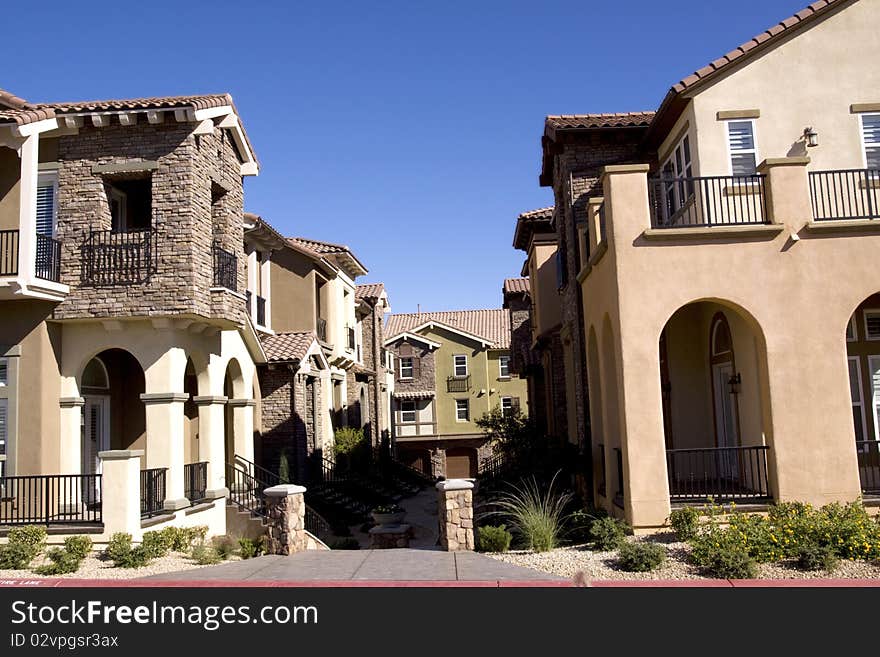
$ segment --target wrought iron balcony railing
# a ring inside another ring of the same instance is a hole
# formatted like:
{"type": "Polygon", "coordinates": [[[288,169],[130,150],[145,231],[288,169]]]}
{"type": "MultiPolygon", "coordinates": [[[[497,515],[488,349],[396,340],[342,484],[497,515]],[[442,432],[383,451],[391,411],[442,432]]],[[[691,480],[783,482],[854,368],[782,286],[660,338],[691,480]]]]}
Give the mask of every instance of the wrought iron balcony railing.
{"type": "Polygon", "coordinates": [[[156,271],[157,259],[157,234],[151,229],[128,232],[102,231],[91,231],[81,249],[82,255],[82,284],[100,286],[141,284],[147,282],[156,271]]]}
{"type": "Polygon", "coordinates": [[[874,219],[880,218],[880,169],[852,169],[809,172],[811,201],[814,221],[874,219]]]}
{"type": "Polygon", "coordinates": [[[216,287],[222,287],[234,292],[237,291],[237,279],[238,261],[237,256],[215,244],[213,250],[214,275],[213,284],[216,287]]]}
{"type": "Polygon", "coordinates": [[[451,376],[447,378],[447,392],[466,392],[470,390],[471,386],[471,379],[470,375],[461,377],[451,376]]]}
{"type": "Polygon", "coordinates": [[[727,176],[664,178],[653,178],[648,181],[649,202],[651,215],[652,228],[678,228],[762,224],[766,223],[765,198],[765,176],[758,174],[742,176],[727,176]]]}

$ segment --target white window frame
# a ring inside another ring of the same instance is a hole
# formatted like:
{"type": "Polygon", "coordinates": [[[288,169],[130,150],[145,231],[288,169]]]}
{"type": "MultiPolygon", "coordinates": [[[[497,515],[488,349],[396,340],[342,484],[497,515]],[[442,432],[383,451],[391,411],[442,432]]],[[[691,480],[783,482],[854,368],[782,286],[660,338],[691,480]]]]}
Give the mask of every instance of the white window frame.
{"type": "Polygon", "coordinates": [[[58,180],[59,182],[58,170],[46,170],[39,172],[37,186],[42,187],[51,185],[53,189],[52,227],[51,237],[55,236],[57,232],[58,208],[58,180]]]}
{"type": "Polygon", "coordinates": [[[855,316],[855,312],[851,317],[847,325],[846,332],[846,342],[858,342],[856,314],[855,316]]]}
{"type": "Polygon", "coordinates": [[[469,422],[470,420],[469,399],[455,399],[455,408],[456,422],[469,422]],[[462,402],[464,405],[464,409],[466,417],[464,419],[460,415],[460,411],[463,409],[459,406],[462,402]]]}
{"type": "Polygon", "coordinates": [[[870,334],[868,328],[868,315],[875,315],[880,316],[880,308],[873,308],[871,309],[864,309],[863,314],[863,320],[864,336],[865,340],[870,341],[875,341],[880,340],[880,335],[873,337],[870,334]]]}
{"type": "Polygon", "coordinates": [[[9,367],[9,359],[4,357],[5,358],[0,358],[0,387],[5,387],[8,385],[9,367]]]}
{"type": "Polygon", "coordinates": [[[734,153],[741,154],[753,153],[754,157],[756,170],[760,162],[756,124],[756,119],[749,119],[741,118],[739,119],[732,119],[725,121],[725,132],[727,148],[727,157],[729,173],[732,176],[737,175],[741,176],[747,174],[733,174],[733,163],[732,158],[734,153]],[[731,147],[731,142],[730,125],[733,123],[749,123],[751,126],[753,148],[733,151],[731,147]]]}
{"type": "Polygon", "coordinates": [[[400,380],[408,380],[413,378],[414,368],[414,363],[412,355],[407,357],[400,357],[400,380]],[[404,374],[404,369],[409,369],[409,374],[407,375],[404,374]],[[410,365],[405,367],[404,362],[408,360],[410,365]]]}
{"type": "Polygon", "coordinates": [[[466,354],[454,354],[453,357],[453,371],[455,378],[464,378],[468,376],[469,372],[468,359],[466,354]],[[464,374],[459,374],[458,370],[459,368],[458,359],[463,357],[464,361],[464,374]]]}
{"type": "Polygon", "coordinates": [[[415,424],[418,420],[418,411],[416,403],[414,400],[404,400],[400,402],[400,412],[401,424],[415,424]],[[406,420],[406,414],[412,413],[412,420],[406,420]],[[412,406],[409,410],[405,407],[412,406]]]}
{"type": "Polygon", "coordinates": [[[4,462],[4,471],[5,469],[5,462],[8,456],[10,443],[9,420],[9,400],[6,398],[0,398],[0,406],[4,406],[4,436],[2,434],[3,452],[0,456],[0,462],[4,462]]]}
{"type": "MultiPolygon", "coordinates": [[[[868,116],[871,117],[876,117],[880,118],[880,113],[874,112],[864,112],[858,114],[859,120],[859,134],[863,160],[863,165],[866,170],[868,168],[867,147],[865,139],[864,117],[868,116]]],[[[878,144],[878,149],[880,149],[880,144],[878,144]]]]}
{"type": "Polygon", "coordinates": [[[668,209],[671,215],[675,214],[691,200],[695,193],[693,182],[677,182],[683,179],[693,178],[693,151],[689,131],[685,133],[675,144],[660,168],[660,176],[663,181],[665,196],[671,200],[672,206],[668,209]],[[681,163],[680,167],[676,156],[680,153],[681,163]],[[668,167],[671,167],[671,177],[666,172],[668,167]],[[687,149],[684,148],[687,142],[687,149]]]}
{"type": "Polygon", "coordinates": [[[500,403],[501,413],[502,417],[506,417],[508,413],[513,413],[513,396],[504,396],[500,398],[500,403]],[[505,402],[507,402],[507,409],[505,409],[505,402]]]}
{"type": "Polygon", "coordinates": [[[119,220],[117,226],[117,232],[128,232],[127,211],[127,194],[124,192],[112,186],[108,190],[108,201],[111,205],[111,216],[112,214],[112,202],[115,200],[119,205],[119,220]]]}
{"type": "MultiPolygon", "coordinates": [[[[880,409],[880,392],[874,384],[873,377],[873,372],[876,368],[880,372],[880,355],[874,354],[868,356],[868,373],[871,378],[871,388],[873,392],[871,403],[871,410],[873,414],[872,421],[874,428],[874,440],[880,442],[880,422],[878,422],[878,409],[880,409]]],[[[867,428],[863,421],[863,425],[867,432],[867,428]]],[[[860,395],[863,389],[860,386],[860,395]]],[[[863,405],[863,415],[864,413],[864,403],[863,405]]]]}
{"type": "Polygon", "coordinates": [[[865,410],[863,387],[863,382],[860,358],[857,356],[851,356],[847,358],[848,363],[854,361],[856,365],[857,383],[857,388],[859,396],[859,402],[852,402],[852,407],[858,406],[860,409],[862,420],[862,441],[868,440],[867,435],[866,415],[865,410]]]}
{"type": "Polygon", "coordinates": [[[510,355],[499,355],[499,378],[504,379],[509,379],[511,375],[510,374],[510,355]],[[501,364],[506,361],[507,373],[504,372],[504,368],[501,364]]]}

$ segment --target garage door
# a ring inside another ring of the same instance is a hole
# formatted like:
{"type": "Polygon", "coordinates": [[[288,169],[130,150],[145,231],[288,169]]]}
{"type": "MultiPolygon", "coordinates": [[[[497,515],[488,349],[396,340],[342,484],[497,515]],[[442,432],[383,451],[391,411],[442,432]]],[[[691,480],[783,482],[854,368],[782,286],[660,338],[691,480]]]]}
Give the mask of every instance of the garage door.
{"type": "Polygon", "coordinates": [[[463,478],[472,478],[476,476],[476,455],[475,450],[467,448],[455,448],[446,450],[446,476],[448,479],[463,478]]]}

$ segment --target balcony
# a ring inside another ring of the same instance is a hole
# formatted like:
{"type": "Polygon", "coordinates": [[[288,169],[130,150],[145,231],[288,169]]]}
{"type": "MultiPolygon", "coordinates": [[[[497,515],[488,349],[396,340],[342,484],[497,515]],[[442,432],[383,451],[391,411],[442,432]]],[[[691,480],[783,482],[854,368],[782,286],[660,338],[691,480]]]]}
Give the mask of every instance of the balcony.
{"type": "Polygon", "coordinates": [[[0,276],[18,276],[19,233],[19,230],[4,230],[0,232],[0,276]]]}
{"type": "Polygon", "coordinates": [[[809,172],[810,194],[814,220],[818,222],[826,221],[880,219],[880,169],[850,169],[809,172]]]}
{"type": "MultiPolygon", "coordinates": [[[[47,235],[36,234],[35,276],[40,279],[55,282],[60,282],[60,268],[61,246],[59,241],[47,235]]],[[[11,277],[19,275],[19,230],[2,230],[0,234],[0,277],[11,277]]]]}
{"type": "MultiPolygon", "coordinates": [[[[765,175],[756,174],[745,176],[721,176],[681,178],[652,178],[647,181],[652,228],[677,228],[751,225],[768,223],[765,202],[765,175]]],[[[604,212],[601,220],[604,226],[604,212]]]]}
{"type": "Polygon", "coordinates": [[[156,271],[157,237],[155,231],[148,229],[129,232],[91,231],[82,247],[82,283],[86,285],[100,286],[145,284],[156,271]]]}
{"type": "Polygon", "coordinates": [[[237,291],[237,278],[238,264],[237,257],[232,253],[224,249],[217,245],[214,245],[213,250],[214,276],[213,283],[214,287],[218,287],[225,288],[233,292],[237,291]]]}
{"type": "Polygon", "coordinates": [[[468,392],[471,388],[471,379],[470,375],[461,377],[453,376],[447,377],[447,392],[455,393],[468,392]]]}

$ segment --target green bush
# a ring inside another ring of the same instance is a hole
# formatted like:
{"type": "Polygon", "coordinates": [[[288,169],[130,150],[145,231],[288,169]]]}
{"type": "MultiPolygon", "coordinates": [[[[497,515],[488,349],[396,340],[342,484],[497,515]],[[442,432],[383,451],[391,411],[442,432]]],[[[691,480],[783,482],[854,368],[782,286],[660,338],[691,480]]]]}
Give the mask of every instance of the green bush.
{"type": "Polygon", "coordinates": [[[189,552],[194,544],[204,542],[208,529],[205,525],[191,527],[182,527],[170,526],[163,529],[159,532],[146,532],[145,534],[159,534],[154,538],[150,538],[150,548],[158,550],[159,552],[158,556],[164,556],[169,551],[180,552],[185,553],[189,552]]]}
{"type": "Polygon", "coordinates": [[[758,576],[757,565],[754,559],[744,550],[725,546],[712,550],[707,557],[706,569],[714,577],[725,579],[752,579],[758,576]]]}
{"type": "Polygon", "coordinates": [[[238,540],[239,546],[239,553],[242,559],[247,559],[259,556],[264,552],[264,541],[263,537],[253,540],[249,538],[243,537],[238,540]]]}
{"type": "Polygon", "coordinates": [[[290,483],[290,475],[289,460],[287,454],[287,452],[284,448],[279,455],[278,475],[280,483],[285,484],[290,483]]]}
{"type": "Polygon", "coordinates": [[[45,545],[47,534],[46,528],[40,526],[28,525],[30,526],[15,527],[10,529],[7,536],[9,544],[26,546],[32,548],[35,555],[42,551],[45,545]]]}
{"type": "Polygon", "coordinates": [[[218,550],[213,547],[202,543],[200,543],[193,546],[189,557],[198,564],[201,565],[210,565],[220,563],[222,558],[218,550]]]}
{"type": "Polygon", "coordinates": [[[632,532],[627,524],[622,520],[610,517],[597,519],[592,525],[590,531],[590,536],[593,542],[593,549],[600,551],[609,551],[618,549],[623,543],[626,535],[632,532]]]}
{"type": "Polygon", "coordinates": [[[683,508],[674,510],[670,515],[670,524],[675,534],[679,541],[688,541],[695,537],[699,528],[700,519],[700,515],[697,509],[692,507],[685,507],[683,508]]]}
{"type": "Polygon", "coordinates": [[[212,542],[214,550],[216,551],[221,560],[226,560],[235,555],[239,547],[239,542],[231,537],[227,536],[219,536],[214,538],[212,542]]]}
{"type": "Polygon", "coordinates": [[[118,532],[112,535],[105,552],[106,557],[112,561],[115,567],[126,568],[139,568],[147,565],[152,557],[148,549],[141,545],[133,547],[132,542],[132,536],[127,533],[118,532]]]}
{"type": "Polygon", "coordinates": [[[343,454],[348,455],[360,450],[365,443],[365,438],[363,430],[350,427],[342,427],[334,431],[335,449],[335,455],[343,454]]]}
{"type": "Polygon", "coordinates": [[[360,546],[356,538],[352,537],[343,537],[335,540],[330,543],[329,546],[331,550],[359,550],[360,546]]]}
{"type": "Polygon", "coordinates": [[[521,482],[521,486],[499,496],[494,502],[500,510],[496,512],[506,518],[523,545],[528,549],[537,552],[543,552],[551,550],[558,546],[564,530],[563,515],[566,506],[572,498],[571,493],[555,493],[554,487],[558,471],[544,492],[534,477],[521,482]]]}
{"type": "Polygon", "coordinates": [[[160,531],[152,531],[144,532],[142,540],[142,546],[151,558],[160,558],[166,556],[172,548],[174,541],[174,537],[171,532],[166,531],[173,528],[169,527],[160,531]]]}
{"type": "Polygon", "coordinates": [[[799,569],[807,571],[824,571],[831,572],[836,568],[838,560],[833,549],[829,546],[812,544],[814,545],[805,545],[801,547],[798,554],[797,563],[799,569]]]}
{"type": "Polygon", "coordinates": [[[604,509],[594,509],[592,510],[579,510],[575,511],[568,516],[565,521],[566,529],[565,537],[570,543],[577,544],[583,544],[591,541],[590,531],[594,522],[602,518],[608,517],[608,512],[604,509]]]}
{"type": "Polygon", "coordinates": [[[512,538],[512,534],[507,530],[503,524],[498,526],[483,526],[477,528],[476,546],[478,551],[485,552],[507,552],[509,548],[512,538]]]}
{"type": "Polygon", "coordinates": [[[39,552],[30,545],[19,543],[8,543],[5,545],[0,545],[0,569],[21,570],[26,569],[39,552]]]}
{"type": "MultiPolygon", "coordinates": [[[[71,551],[65,547],[65,549],[57,548],[53,548],[48,551],[46,555],[52,563],[40,566],[35,569],[36,573],[42,575],[56,575],[76,572],[79,568],[84,557],[79,556],[77,553],[71,551]]],[[[87,538],[89,537],[68,537],[71,538],[87,538]]],[[[91,542],[89,538],[89,548],[91,547],[91,542]]]]}
{"type": "Polygon", "coordinates": [[[81,535],[72,536],[66,537],[64,541],[64,547],[65,551],[81,560],[88,556],[92,549],[93,545],[91,538],[89,536],[81,535]]]}
{"type": "Polygon", "coordinates": [[[622,570],[629,572],[648,572],[658,568],[666,559],[666,548],[656,543],[632,542],[624,542],[618,553],[618,563],[622,570]]]}

